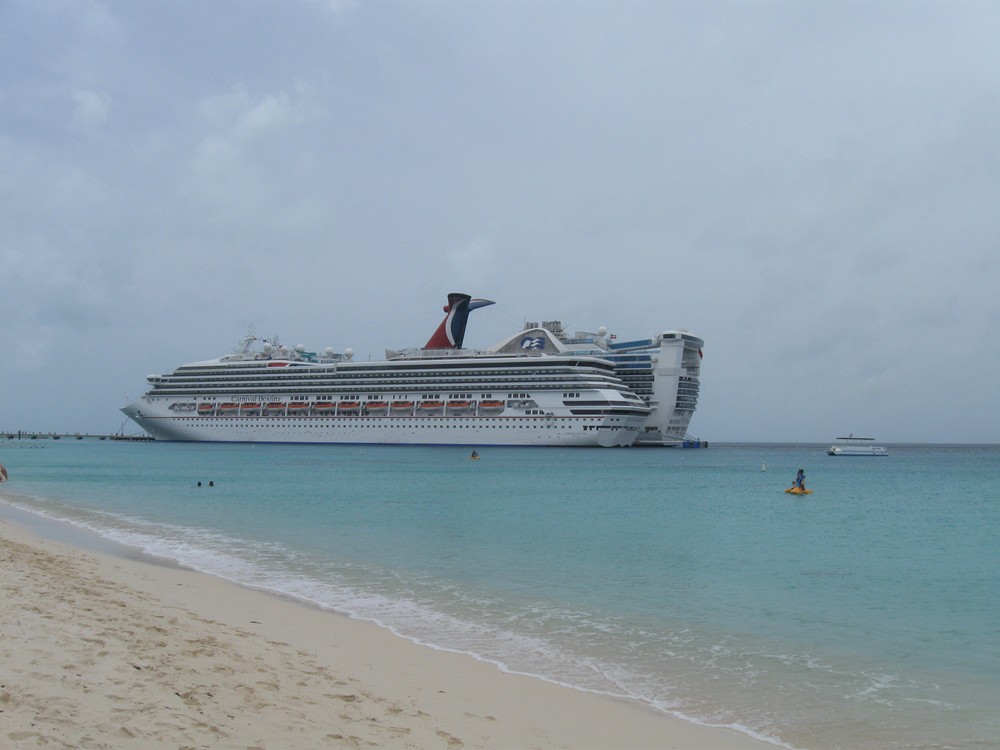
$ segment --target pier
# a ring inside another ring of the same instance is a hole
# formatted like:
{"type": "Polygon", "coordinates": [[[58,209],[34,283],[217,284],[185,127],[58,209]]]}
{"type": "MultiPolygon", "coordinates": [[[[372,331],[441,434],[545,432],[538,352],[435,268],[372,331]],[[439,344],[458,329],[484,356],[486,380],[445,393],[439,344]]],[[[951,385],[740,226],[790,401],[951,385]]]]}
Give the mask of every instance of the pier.
{"type": "Polygon", "coordinates": [[[142,442],[150,442],[155,439],[148,435],[103,434],[83,433],[64,433],[40,432],[19,430],[17,431],[6,431],[0,432],[0,440],[99,440],[142,442]]]}

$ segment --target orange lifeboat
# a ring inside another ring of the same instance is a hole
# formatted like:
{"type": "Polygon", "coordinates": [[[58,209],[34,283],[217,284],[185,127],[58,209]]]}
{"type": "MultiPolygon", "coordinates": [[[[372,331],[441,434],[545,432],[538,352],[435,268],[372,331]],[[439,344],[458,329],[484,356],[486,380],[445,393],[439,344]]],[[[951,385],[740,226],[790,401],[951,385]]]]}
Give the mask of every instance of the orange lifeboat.
{"type": "Polygon", "coordinates": [[[505,406],[505,402],[501,400],[484,400],[480,402],[480,410],[484,412],[497,413],[503,411],[505,406]]]}
{"type": "Polygon", "coordinates": [[[356,401],[341,401],[338,406],[338,413],[346,414],[349,413],[357,413],[360,408],[360,402],[356,401]]]}
{"type": "Polygon", "coordinates": [[[388,407],[387,402],[379,400],[367,401],[364,409],[369,413],[384,413],[388,407]]]}
{"type": "Polygon", "coordinates": [[[239,404],[231,402],[227,402],[219,405],[218,410],[221,413],[226,414],[230,414],[238,412],[239,408],[239,404]]]}
{"type": "Polygon", "coordinates": [[[215,407],[213,403],[200,403],[197,408],[197,412],[200,414],[209,414],[213,412],[215,407]]]}
{"type": "Polygon", "coordinates": [[[309,402],[289,402],[287,408],[290,413],[301,413],[307,411],[309,408],[309,402]]]}
{"type": "Polygon", "coordinates": [[[333,411],[336,407],[336,404],[333,402],[316,402],[314,407],[314,411],[324,413],[333,411]]]}
{"type": "Polygon", "coordinates": [[[241,412],[248,415],[257,413],[260,411],[261,405],[259,402],[248,402],[242,404],[241,408],[241,412]]]}
{"type": "Polygon", "coordinates": [[[393,412],[412,412],[415,403],[411,401],[395,401],[391,403],[390,407],[393,412]]]}
{"type": "Polygon", "coordinates": [[[449,412],[459,413],[466,412],[470,409],[472,405],[470,401],[464,400],[453,400],[447,402],[447,407],[449,412]]]}
{"type": "Polygon", "coordinates": [[[265,407],[268,413],[284,412],[286,408],[286,404],[283,402],[269,402],[265,407]]]}
{"type": "Polygon", "coordinates": [[[438,401],[429,400],[419,402],[419,409],[424,412],[439,411],[444,408],[444,402],[438,401]]]}

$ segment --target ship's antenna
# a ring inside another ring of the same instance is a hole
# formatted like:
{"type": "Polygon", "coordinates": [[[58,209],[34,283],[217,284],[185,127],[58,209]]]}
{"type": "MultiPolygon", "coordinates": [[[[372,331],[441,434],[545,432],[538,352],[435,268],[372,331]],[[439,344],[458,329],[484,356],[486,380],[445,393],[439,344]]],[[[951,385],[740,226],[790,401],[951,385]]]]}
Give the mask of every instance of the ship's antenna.
{"type": "Polygon", "coordinates": [[[235,353],[248,353],[251,343],[257,340],[255,333],[255,329],[253,324],[248,325],[248,331],[246,335],[239,344],[237,349],[235,349],[235,353]]]}

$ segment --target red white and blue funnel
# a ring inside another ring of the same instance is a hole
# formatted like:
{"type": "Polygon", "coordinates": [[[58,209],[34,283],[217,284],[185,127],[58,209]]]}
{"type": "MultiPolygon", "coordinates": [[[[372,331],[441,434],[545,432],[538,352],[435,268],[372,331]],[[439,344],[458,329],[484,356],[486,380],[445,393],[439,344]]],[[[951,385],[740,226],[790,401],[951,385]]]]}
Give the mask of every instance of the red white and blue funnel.
{"type": "Polygon", "coordinates": [[[469,311],[494,304],[493,300],[473,299],[470,295],[459,293],[450,293],[448,297],[448,304],[444,307],[444,311],[447,315],[423,349],[462,349],[469,311]]]}

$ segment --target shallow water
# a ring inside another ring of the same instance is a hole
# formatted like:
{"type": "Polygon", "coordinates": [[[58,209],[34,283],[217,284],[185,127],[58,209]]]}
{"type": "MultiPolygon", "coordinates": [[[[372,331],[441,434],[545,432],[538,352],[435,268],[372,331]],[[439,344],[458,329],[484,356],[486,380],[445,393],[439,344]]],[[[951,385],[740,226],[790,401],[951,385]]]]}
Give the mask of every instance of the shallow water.
{"type": "Polygon", "coordinates": [[[627,696],[701,722],[733,726],[795,748],[966,749],[1000,746],[1000,571],[996,553],[1000,520],[1000,447],[892,445],[886,458],[827,457],[821,445],[743,445],[690,449],[482,449],[482,460],[470,461],[465,448],[122,443],[62,440],[0,443],[0,460],[12,474],[0,495],[21,509],[78,524],[113,540],[241,583],[286,593],[359,618],[373,620],[412,640],[494,661],[500,666],[580,688],[627,696]],[[805,468],[811,497],[784,495],[798,467],[805,468]]]}

